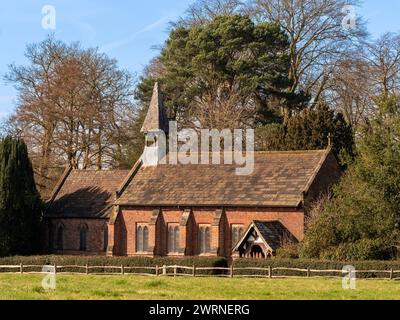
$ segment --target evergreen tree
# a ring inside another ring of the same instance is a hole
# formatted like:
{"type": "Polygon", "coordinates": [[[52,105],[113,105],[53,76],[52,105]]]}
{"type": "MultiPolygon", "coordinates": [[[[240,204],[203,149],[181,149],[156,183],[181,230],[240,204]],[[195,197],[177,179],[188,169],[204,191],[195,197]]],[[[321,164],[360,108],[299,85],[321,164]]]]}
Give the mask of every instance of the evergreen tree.
{"type": "MultiPolygon", "coordinates": [[[[266,23],[256,24],[248,16],[234,15],[230,16],[218,16],[207,24],[188,27],[178,27],[172,31],[161,53],[159,60],[162,66],[157,74],[150,73],[142,78],[138,87],[137,98],[145,104],[149,102],[154,81],[159,81],[162,86],[166,104],[171,118],[181,117],[190,118],[198,112],[202,103],[209,105],[220,101],[220,105],[229,104],[232,111],[231,117],[241,113],[241,123],[251,122],[264,123],[282,121],[282,117],[293,110],[304,107],[308,99],[301,94],[288,93],[287,89],[292,85],[288,78],[289,70],[289,41],[286,35],[278,25],[266,23]]],[[[210,110],[205,111],[209,117],[217,110],[218,106],[210,106],[210,110]]],[[[203,124],[203,126],[218,125],[211,121],[203,124]]],[[[220,116],[230,123],[225,115],[220,116]]]]}
{"type": "Polygon", "coordinates": [[[341,113],[336,113],[328,107],[325,103],[321,103],[314,109],[308,109],[301,113],[290,118],[285,127],[286,136],[285,138],[286,148],[292,150],[304,150],[323,149],[327,147],[330,139],[333,152],[339,157],[342,155],[354,156],[354,142],[352,128],[346,122],[341,113]]]}
{"type": "Polygon", "coordinates": [[[0,144],[0,256],[13,255],[19,254],[23,255],[35,253],[38,250],[40,241],[40,231],[41,213],[42,206],[39,194],[36,189],[31,162],[28,156],[27,148],[24,142],[10,137],[5,137],[0,144]]]}
{"type": "Polygon", "coordinates": [[[341,113],[336,113],[325,104],[321,103],[314,108],[307,109],[290,117],[285,123],[281,125],[273,124],[265,126],[256,130],[256,146],[258,150],[310,150],[323,149],[327,148],[330,140],[332,147],[332,151],[343,164],[350,158],[354,158],[354,140],[351,126],[347,124],[341,113]]]}
{"type": "Polygon", "coordinates": [[[334,197],[325,204],[324,208],[316,218],[310,224],[306,233],[305,240],[301,246],[301,256],[309,258],[356,259],[390,259],[392,246],[400,239],[400,111],[398,103],[398,98],[384,97],[379,100],[379,113],[361,129],[357,147],[357,158],[350,165],[348,170],[334,191],[334,197]]]}

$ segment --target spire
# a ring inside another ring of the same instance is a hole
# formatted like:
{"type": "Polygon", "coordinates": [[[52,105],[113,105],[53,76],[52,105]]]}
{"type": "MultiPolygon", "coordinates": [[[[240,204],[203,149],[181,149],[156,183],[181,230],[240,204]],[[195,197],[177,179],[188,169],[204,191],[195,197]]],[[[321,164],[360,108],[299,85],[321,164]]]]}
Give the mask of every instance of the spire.
{"type": "Polygon", "coordinates": [[[164,107],[161,92],[160,87],[157,81],[154,86],[153,93],[148,111],[142,127],[141,132],[147,133],[151,131],[163,130],[166,134],[168,131],[168,121],[164,107]]]}

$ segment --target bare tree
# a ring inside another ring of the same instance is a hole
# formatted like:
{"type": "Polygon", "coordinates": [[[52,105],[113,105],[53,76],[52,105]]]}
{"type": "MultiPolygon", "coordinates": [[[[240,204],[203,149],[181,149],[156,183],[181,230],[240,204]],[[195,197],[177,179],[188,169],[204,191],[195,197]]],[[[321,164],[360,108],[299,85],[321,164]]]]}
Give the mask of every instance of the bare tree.
{"type": "Polygon", "coordinates": [[[216,17],[222,15],[231,15],[237,13],[243,12],[245,6],[246,0],[243,1],[239,0],[198,0],[191,4],[185,13],[185,16],[179,19],[177,23],[172,23],[173,26],[180,25],[188,26],[197,25],[203,25],[209,22],[216,17]]]}
{"type": "Polygon", "coordinates": [[[400,34],[386,33],[376,40],[370,43],[366,46],[367,50],[365,59],[370,65],[370,73],[373,83],[375,95],[385,95],[397,93],[400,88],[400,34]]]}
{"type": "Polygon", "coordinates": [[[13,127],[13,131],[24,139],[30,148],[31,153],[30,155],[35,167],[35,172],[39,177],[38,181],[40,185],[46,185],[46,181],[52,149],[52,143],[54,131],[57,123],[54,111],[53,96],[51,92],[51,83],[54,72],[54,68],[61,58],[68,50],[65,45],[52,39],[48,39],[40,44],[35,44],[28,46],[25,55],[27,59],[33,62],[29,67],[10,65],[10,73],[6,76],[6,80],[15,83],[15,86],[19,93],[17,109],[14,115],[10,119],[9,124],[13,127]]]}
{"type": "Polygon", "coordinates": [[[196,106],[193,110],[192,116],[186,125],[191,126],[198,125],[202,128],[215,128],[221,130],[225,128],[240,128],[249,124],[251,118],[254,113],[254,107],[251,98],[243,96],[239,89],[239,83],[232,86],[226,86],[215,84],[212,90],[207,91],[202,95],[195,97],[194,103],[196,106]]]}
{"type": "Polygon", "coordinates": [[[400,37],[398,34],[388,33],[383,35],[378,39],[367,42],[356,51],[351,51],[339,61],[333,70],[329,86],[325,96],[335,109],[342,112],[347,120],[352,126],[356,133],[360,124],[364,123],[369,117],[378,115],[380,102],[381,97],[399,97],[400,81],[400,37]]]}
{"type": "Polygon", "coordinates": [[[370,66],[364,58],[363,54],[359,52],[352,52],[347,58],[341,60],[333,71],[328,92],[325,96],[331,106],[336,110],[342,113],[347,121],[352,127],[356,131],[360,124],[372,113],[374,108],[373,104],[373,100],[371,96],[372,80],[370,76],[370,66]]]}
{"type": "Polygon", "coordinates": [[[78,44],[66,45],[50,37],[41,43],[29,46],[26,55],[30,62],[30,66],[10,66],[10,70],[5,79],[14,84],[18,91],[18,102],[17,109],[10,122],[22,138],[27,142],[38,179],[39,188],[48,192],[51,168],[69,165],[82,169],[116,166],[115,153],[126,142],[124,134],[120,132],[131,119],[128,115],[136,113],[133,97],[133,77],[127,72],[118,68],[115,60],[110,59],[95,49],[83,50],[78,44]]]}
{"type": "Polygon", "coordinates": [[[289,35],[291,46],[290,50],[291,58],[290,78],[293,82],[288,91],[295,92],[299,89],[312,96],[314,102],[319,99],[328,85],[332,71],[342,56],[352,48],[354,43],[363,39],[366,35],[362,21],[358,18],[354,28],[344,28],[342,24],[346,15],[345,9],[349,5],[357,6],[358,0],[254,0],[250,5],[250,10],[256,20],[276,23],[289,35]]]}

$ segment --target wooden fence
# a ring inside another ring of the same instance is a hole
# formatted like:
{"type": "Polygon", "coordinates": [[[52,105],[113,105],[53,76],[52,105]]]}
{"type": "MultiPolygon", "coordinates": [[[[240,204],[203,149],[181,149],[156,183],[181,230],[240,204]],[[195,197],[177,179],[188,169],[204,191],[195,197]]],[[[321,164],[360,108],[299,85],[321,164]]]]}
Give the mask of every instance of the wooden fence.
{"type": "MultiPolygon", "coordinates": [[[[186,276],[199,277],[203,276],[236,277],[253,277],[276,278],[303,277],[342,277],[346,274],[341,270],[320,270],[309,268],[268,267],[264,268],[256,267],[235,267],[232,265],[229,267],[206,267],[171,265],[165,265],[152,267],[146,266],[126,266],[122,265],[118,266],[64,265],[23,265],[22,263],[18,265],[0,265],[0,273],[25,274],[45,274],[51,272],[58,274],[101,275],[134,275],[157,276],[186,276]],[[44,272],[43,267],[47,268],[44,272]]],[[[400,280],[400,270],[391,270],[354,270],[355,273],[363,275],[370,274],[369,278],[377,278],[395,280],[400,280]]]]}

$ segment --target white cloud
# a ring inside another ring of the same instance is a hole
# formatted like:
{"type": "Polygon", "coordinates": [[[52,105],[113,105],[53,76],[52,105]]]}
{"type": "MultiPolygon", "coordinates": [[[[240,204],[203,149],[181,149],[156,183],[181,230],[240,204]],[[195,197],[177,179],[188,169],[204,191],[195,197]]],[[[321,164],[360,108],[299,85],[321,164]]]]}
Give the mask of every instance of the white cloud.
{"type": "Polygon", "coordinates": [[[112,50],[128,44],[132,41],[139,35],[150,31],[169,21],[169,16],[166,16],[145,27],[137,32],[126,38],[117,40],[113,42],[109,43],[105,45],[100,48],[100,51],[104,52],[108,52],[112,50]]]}

